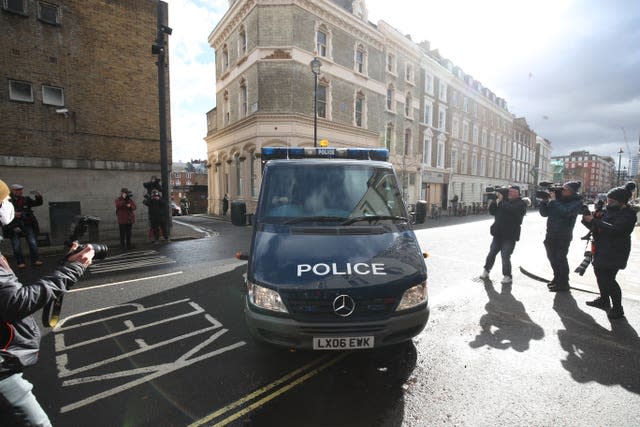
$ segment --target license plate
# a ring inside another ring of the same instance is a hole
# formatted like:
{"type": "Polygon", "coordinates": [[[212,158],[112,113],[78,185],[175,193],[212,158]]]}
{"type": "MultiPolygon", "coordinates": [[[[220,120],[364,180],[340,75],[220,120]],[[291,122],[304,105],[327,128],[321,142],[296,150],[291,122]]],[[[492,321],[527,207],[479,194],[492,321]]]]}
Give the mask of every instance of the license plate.
{"type": "Polygon", "coordinates": [[[351,349],[374,348],[374,336],[365,336],[363,337],[313,337],[313,350],[336,350],[351,349]]]}

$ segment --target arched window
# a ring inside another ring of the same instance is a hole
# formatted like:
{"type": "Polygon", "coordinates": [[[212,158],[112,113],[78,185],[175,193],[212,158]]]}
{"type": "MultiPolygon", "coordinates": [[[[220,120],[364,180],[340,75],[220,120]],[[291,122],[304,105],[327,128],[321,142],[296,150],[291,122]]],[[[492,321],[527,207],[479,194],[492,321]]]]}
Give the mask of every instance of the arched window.
{"type": "Polygon", "coordinates": [[[242,168],[242,161],[240,157],[239,153],[235,153],[234,160],[236,172],[236,187],[237,193],[236,191],[237,196],[241,197],[243,194],[242,168]]]}
{"type": "Polygon", "coordinates": [[[222,72],[224,73],[229,67],[229,53],[227,45],[225,44],[222,49],[222,72]]]}
{"type": "Polygon", "coordinates": [[[393,134],[394,128],[393,123],[389,122],[388,122],[386,126],[385,133],[385,145],[388,150],[391,151],[393,134]]]}
{"type": "Polygon", "coordinates": [[[224,125],[229,125],[230,123],[230,105],[229,92],[225,91],[223,95],[223,109],[224,125]]]}
{"type": "Polygon", "coordinates": [[[239,31],[238,46],[238,55],[239,57],[245,55],[247,52],[247,36],[245,27],[241,26],[239,31]]]}
{"type": "Polygon", "coordinates": [[[387,110],[390,111],[395,111],[394,108],[394,88],[393,84],[389,84],[387,88],[386,105],[387,110]]]}
{"type": "Polygon", "coordinates": [[[245,78],[242,78],[240,82],[239,102],[240,110],[240,117],[246,117],[248,114],[248,92],[246,80],[245,78]]]}

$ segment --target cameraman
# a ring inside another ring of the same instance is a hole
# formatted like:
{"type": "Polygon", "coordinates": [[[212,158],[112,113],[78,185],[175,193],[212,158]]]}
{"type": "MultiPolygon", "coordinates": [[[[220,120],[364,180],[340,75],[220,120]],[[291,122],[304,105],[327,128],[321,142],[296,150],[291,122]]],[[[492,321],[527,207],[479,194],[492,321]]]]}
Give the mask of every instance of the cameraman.
{"type": "Polygon", "coordinates": [[[15,213],[15,219],[4,227],[5,236],[11,239],[13,252],[19,269],[26,268],[25,260],[22,251],[21,237],[24,236],[27,241],[32,265],[40,267],[43,263],[40,259],[37,243],[37,236],[39,233],[39,227],[38,222],[33,212],[32,207],[43,205],[43,199],[41,194],[36,191],[31,193],[36,197],[23,196],[23,186],[19,184],[13,184],[10,188],[11,192],[10,201],[13,205],[15,213]]]}
{"type": "Polygon", "coordinates": [[[522,220],[526,213],[526,204],[520,196],[520,190],[518,186],[513,185],[509,187],[506,200],[503,191],[497,191],[497,200],[491,200],[489,207],[489,213],[495,216],[495,220],[490,229],[490,232],[493,237],[489,253],[487,256],[483,272],[479,278],[485,280],[489,280],[489,273],[495,262],[496,257],[499,252],[501,253],[503,278],[500,282],[504,285],[508,285],[512,283],[512,273],[510,257],[520,236],[522,220]]]}
{"type": "Polygon", "coordinates": [[[594,271],[600,293],[600,297],[592,301],[587,302],[587,305],[607,310],[607,314],[610,319],[619,319],[625,316],[621,301],[621,288],[616,280],[616,276],[619,270],[626,268],[631,246],[630,236],[633,231],[636,221],[636,212],[627,204],[636,186],[632,181],[623,186],[611,189],[607,195],[607,204],[604,213],[599,216],[594,214],[584,215],[581,222],[592,231],[596,250],[593,259],[594,271]]]}
{"type": "Polygon", "coordinates": [[[578,193],[581,183],[577,181],[569,181],[562,186],[562,191],[550,191],[550,197],[542,200],[539,209],[541,216],[548,218],[544,243],[548,259],[551,265],[554,277],[547,286],[551,292],[566,291],[570,290],[569,281],[569,269],[567,256],[572,237],[572,233],[577,216],[581,210],[582,204],[581,197],[578,193]]]}
{"type": "MultiPolygon", "coordinates": [[[[23,368],[37,363],[40,340],[40,332],[33,318],[32,314],[53,301],[79,280],[86,268],[90,265],[94,255],[94,251],[90,244],[82,251],[71,256],[50,275],[44,277],[29,285],[21,284],[4,257],[0,253],[0,349],[0,414],[0,425],[28,425],[51,426],[48,417],[32,393],[32,384],[23,378],[23,368]]],[[[9,198],[9,189],[5,183],[0,180],[0,222],[4,225],[8,224],[14,219],[14,210],[9,198]]],[[[75,250],[78,244],[74,243],[70,250],[75,250]]]]}
{"type": "Polygon", "coordinates": [[[120,196],[115,200],[117,221],[119,225],[120,239],[120,243],[121,249],[129,249],[132,247],[131,242],[132,226],[135,221],[135,213],[136,205],[131,196],[131,194],[127,188],[122,188],[120,196]]]}
{"type": "Polygon", "coordinates": [[[161,232],[166,242],[170,240],[165,229],[165,219],[166,205],[159,191],[155,189],[153,189],[150,196],[145,195],[144,197],[143,204],[147,206],[148,210],[150,226],[154,239],[154,244],[158,243],[159,236],[161,232]]]}

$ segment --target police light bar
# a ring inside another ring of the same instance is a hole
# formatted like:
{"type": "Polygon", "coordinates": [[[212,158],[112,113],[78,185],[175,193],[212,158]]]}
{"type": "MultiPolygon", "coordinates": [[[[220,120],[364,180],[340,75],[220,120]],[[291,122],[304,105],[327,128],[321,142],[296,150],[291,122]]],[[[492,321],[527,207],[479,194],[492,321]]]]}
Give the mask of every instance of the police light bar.
{"type": "Polygon", "coordinates": [[[352,148],[300,147],[291,148],[283,147],[263,147],[261,151],[261,159],[265,161],[276,159],[293,159],[316,158],[333,158],[357,160],[365,160],[388,161],[389,155],[388,149],[382,148],[375,149],[357,148],[352,148]]]}

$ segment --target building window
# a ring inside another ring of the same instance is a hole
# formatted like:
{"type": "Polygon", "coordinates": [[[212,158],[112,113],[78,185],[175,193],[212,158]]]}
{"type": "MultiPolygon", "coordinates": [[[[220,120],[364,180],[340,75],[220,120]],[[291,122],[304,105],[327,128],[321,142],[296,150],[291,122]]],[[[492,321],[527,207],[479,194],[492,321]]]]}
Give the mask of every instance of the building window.
{"type": "Polygon", "coordinates": [[[257,187],[256,183],[257,179],[256,166],[257,161],[256,154],[255,150],[250,152],[250,189],[252,197],[256,197],[257,193],[257,187]]]}
{"type": "Polygon", "coordinates": [[[478,171],[478,161],[477,154],[473,153],[472,155],[471,162],[471,175],[477,175],[478,171]]]}
{"type": "Polygon", "coordinates": [[[437,151],[437,167],[440,168],[444,168],[445,148],[445,144],[443,138],[438,138],[437,151]]]}
{"type": "Polygon", "coordinates": [[[33,88],[31,83],[13,80],[9,80],[9,98],[15,101],[30,102],[34,102],[33,92],[33,88]]]}
{"type": "Polygon", "coordinates": [[[395,74],[396,64],[396,62],[395,55],[391,53],[387,53],[387,71],[390,73],[395,74]]]}
{"type": "Polygon", "coordinates": [[[466,113],[470,112],[469,111],[468,101],[469,101],[467,97],[465,95],[463,98],[463,111],[466,113]]]}
{"type": "Polygon", "coordinates": [[[425,77],[425,92],[431,95],[433,95],[434,88],[433,81],[433,76],[429,74],[426,74],[425,77]]]}
{"type": "Polygon", "coordinates": [[[458,171],[458,166],[457,161],[458,163],[458,153],[456,149],[452,149],[451,152],[451,167],[453,172],[457,173],[458,171]]]}
{"type": "Polygon", "coordinates": [[[243,192],[242,171],[242,162],[240,159],[239,153],[236,153],[234,159],[236,171],[236,185],[237,193],[236,191],[237,196],[242,196],[243,192]]]}
{"type": "Polygon", "coordinates": [[[359,44],[356,48],[355,55],[355,70],[359,73],[366,74],[366,50],[363,45],[359,44]]]}
{"type": "Polygon", "coordinates": [[[453,118],[452,121],[451,133],[453,138],[458,138],[459,136],[459,123],[457,118],[453,118]]]}
{"type": "Polygon", "coordinates": [[[412,65],[407,63],[405,67],[405,80],[408,82],[414,82],[414,76],[413,67],[412,65]]]}
{"type": "Polygon", "coordinates": [[[64,93],[62,88],[50,86],[42,85],[42,100],[43,104],[57,106],[64,106],[64,93]]]}
{"type": "Polygon", "coordinates": [[[462,153],[461,168],[461,173],[463,174],[467,174],[468,172],[468,160],[467,153],[463,151],[462,153]]]}
{"type": "Polygon", "coordinates": [[[447,84],[441,81],[439,83],[439,99],[444,102],[448,101],[447,100],[447,84]]]}
{"type": "Polygon", "coordinates": [[[412,107],[412,98],[411,93],[407,93],[406,97],[405,98],[405,116],[409,118],[413,118],[412,112],[413,108],[412,107]]]}
{"type": "Polygon", "coordinates": [[[432,137],[429,133],[425,133],[423,143],[423,163],[424,163],[429,166],[432,166],[432,137]]]}
{"type": "Polygon", "coordinates": [[[463,141],[469,142],[469,125],[467,122],[463,122],[463,132],[462,137],[463,141]]]}
{"type": "Polygon", "coordinates": [[[412,153],[411,138],[411,129],[407,128],[405,131],[404,146],[404,150],[403,154],[409,155],[412,153]]]}
{"type": "Polygon", "coordinates": [[[425,100],[424,105],[424,111],[423,122],[428,125],[432,127],[432,111],[433,107],[431,101],[425,100]]]}
{"type": "Polygon", "coordinates": [[[246,54],[247,52],[247,38],[246,31],[243,26],[240,31],[239,33],[238,46],[238,56],[242,56],[246,54]]]}
{"type": "Polygon", "coordinates": [[[438,122],[438,129],[445,131],[446,129],[446,109],[445,109],[441,106],[439,107],[438,122]]]}
{"type": "Polygon", "coordinates": [[[38,18],[42,21],[51,24],[55,25],[59,25],[60,23],[59,9],[57,5],[47,3],[43,2],[38,2],[38,18]]]}
{"type": "Polygon", "coordinates": [[[3,8],[7,11],[20,14],[26,14],[26,1],[24,0],[3,0],[3,8]]]}
{"type": "Polygon", "coordinates": [[[246,117],[248,114],[248,91],[246,81],[245,79],[242,79],[240,83],[240,117],[246,117]]]}
{"type": "Polygon", "coordinates": [[[457,108],[458,104],[458,94],[454,89],[452,92],[452,102],[453,106],[457,108]]]}
{"type": "Polygon", "coordinates": [[[363,117],[365,106],[365,95],[359,91],[356,95],[354,112],[355,110],[355,125],[359,127],[363,127],[363,117]]]}
{"type": "Polygon", "coordinates": [[[318,56],[323,57],[328,57],[328,41],[329,43],[328,31],[324,25],[321,25],[316,31],[316,51],[318,56]]]}
{"type": "Polygon", "coordinates": [[[388,111],[394,111],[394,88],[392,84],[390,84],[387,89],[386,103],[386,107],[388,111]]]}
{"type": "Polygon", "coordinates": [[[225,72],[229,67],[229,54],[228,49],[226,44],[225,44],[222,49],[222,71],[225,72]]]}
{"type": "Polygon", "coordinates": [[[391,151],[393,134],[394,127],[392,123],[390,122],[386,124],[385,133],[385,145],[387,149],[391,151]]]}
{"type": "Polygon", "coordinates": [[[229,95],[228,91],[225,91],[223,97],[224,100],[223,107],[224,125],[229,125],[230,123],[230,104],[229,95]]]}
{"type": "Polygon", "coordinates": [[[317,90],[318,88],[317,95],[317,116],[323,118],[327,118],[327,86],[323,84],[319,84],[317,90]]]}
{"type": "Polygon", "coordinates": [[[479,133],[478,132],[478,127],[474,125],[472,131],[473,132],[472,136],[472,140],[474,144],[478,144],[479,141],[478,140],[479,133]]]}

